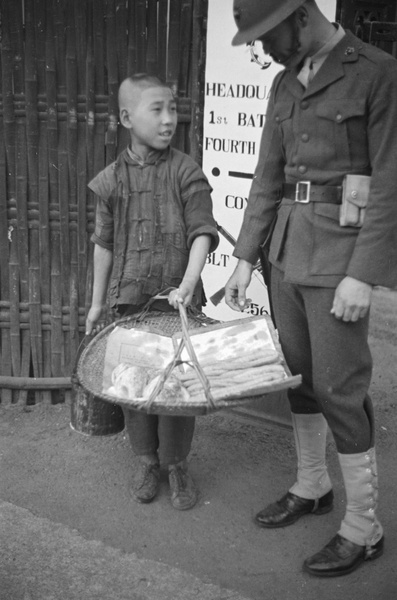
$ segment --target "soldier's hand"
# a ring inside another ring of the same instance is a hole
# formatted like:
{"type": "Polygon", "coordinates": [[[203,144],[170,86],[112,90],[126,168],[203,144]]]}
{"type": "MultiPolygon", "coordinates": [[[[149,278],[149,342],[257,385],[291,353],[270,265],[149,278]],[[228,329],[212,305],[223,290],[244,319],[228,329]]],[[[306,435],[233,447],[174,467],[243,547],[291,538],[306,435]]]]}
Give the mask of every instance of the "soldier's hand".
{"type": "Polygon", "coordinates": [[[253,265],[245,260],[240,259],[234,272],[226,284],[225,289],[225,300],[228,306],[234,310],[241,312],[251,303],[251,299],[246,299],[246,291],[250,283],[253,269],[253,265]]]}
{"type": "Polygon", "coordinates": [[[372,285],[347,276],[340,283],[336,289],[331,313],[338,319],[348,322],[355,322],[366,316],[370,307],[372,295],[372,285]]]}

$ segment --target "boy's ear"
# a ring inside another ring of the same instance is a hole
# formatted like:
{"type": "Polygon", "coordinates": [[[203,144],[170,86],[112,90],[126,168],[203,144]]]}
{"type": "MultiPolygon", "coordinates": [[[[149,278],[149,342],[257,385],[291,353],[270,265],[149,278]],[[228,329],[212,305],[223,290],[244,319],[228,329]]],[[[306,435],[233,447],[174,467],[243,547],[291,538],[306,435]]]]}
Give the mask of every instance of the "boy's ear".
{"type": "Polygon", "coordinates": [[[120,112],[120,122],[124,127],[128,128],[128,129],[132,127],[132,123],[131,122],[129,112],[127,109],[121,109],[120,112]]]}

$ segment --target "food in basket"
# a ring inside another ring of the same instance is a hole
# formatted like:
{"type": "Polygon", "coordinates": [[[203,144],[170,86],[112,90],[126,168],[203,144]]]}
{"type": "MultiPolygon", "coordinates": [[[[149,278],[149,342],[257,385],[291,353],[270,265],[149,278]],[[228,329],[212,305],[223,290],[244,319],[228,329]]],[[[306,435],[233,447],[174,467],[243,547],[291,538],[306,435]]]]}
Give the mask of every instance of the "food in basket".
{"type": "MultiPolygon", "coordinates": [[[[168,404],[166,405],[186,403],[190,400],[190,395],[188,391],[181,381],[177,374],[173,372],[164,383],[159,393],[156,397],[156,401],[162,404],[168,404]]],[[[148,384],[143,391],[143,395],[145,399],[149,399],[153,391],[157,385],[161,376],[161,374],[154,377],[148,384]]]]}
{"type": "MultiPolygon", "coordinates": [[[[153,391],[156,387],[163,373],[162,371],[121,363],[112,371],[112,386],[108,389],[107,394],[124,399],[145,401],[149,399],[153,391]]],[[[190,397],[189,393],[182,383],[176,373],[171,373],[156,396],[156,402],[169,405],[174,405],[189,401],[190,397]]]]}
{"type": "Polygon", "coordinates": [[[152,374],[153,370],[137,366],[132,366],[121,362],[113,371],[111,377],[113,385],[108,389],[107,393],[121,398],[132,399],[141,397],[149,378],[152,374]]]}
{"type": "MultiPolygon", "coordinates": [[[[232,365],[227,361],[215,361],[210,365],[204,366],[203,370],[207,378],[212,391],[218,390],[234,390],[235,392],[266,385],[281,381],[287,377],[284,366],[275,360],[274,362],[266,364],[260,364],[253,366],[246,362],[236,362],[232,365]]],[[[192,397],[203,392],[203,387],[197,373],[194,369],[189,368],[180,378],[190,395],[192,397]]]]}

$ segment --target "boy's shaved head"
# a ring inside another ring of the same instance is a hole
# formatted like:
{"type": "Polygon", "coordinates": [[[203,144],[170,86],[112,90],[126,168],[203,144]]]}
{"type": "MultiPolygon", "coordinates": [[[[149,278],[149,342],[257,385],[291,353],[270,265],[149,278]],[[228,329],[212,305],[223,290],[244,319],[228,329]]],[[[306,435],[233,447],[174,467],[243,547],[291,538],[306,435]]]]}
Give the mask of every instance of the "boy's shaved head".
{"type": "Polygon", "coordinates": [[[123,80],[120,86],[118,95],[119,109],[125,108],[127,104],[129,105],[137,100],[139,100],[141,92],[149,88],[158,87],[169,89],[171,91],[169,86],[162,81],[158,77],[144,73],[141,73],[130,76],[123,80]]]}

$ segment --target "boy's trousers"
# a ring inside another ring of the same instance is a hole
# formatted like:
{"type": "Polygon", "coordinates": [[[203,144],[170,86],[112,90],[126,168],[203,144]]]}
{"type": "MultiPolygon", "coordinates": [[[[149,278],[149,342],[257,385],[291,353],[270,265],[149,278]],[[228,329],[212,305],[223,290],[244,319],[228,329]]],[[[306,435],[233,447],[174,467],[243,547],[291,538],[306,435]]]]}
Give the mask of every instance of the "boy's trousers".
{"type": "Polygon", "coordinates": [[[160,462],[164,465],[175,464],[186,459],[190,451],[195,427],[195,417],[184,417],[160,415],[149,415],[132,410],[123,408],[125,423],[133,451],[137,455],[159,454],[160,462]]]}
{"type": "MultiPolygon", "coordinates": [[[[186,459],[190,451],[195,427],[195,417],[183,417],[160,415],[149,415],[123,407],[125,424],[133,451],[137,455],[159,454],[160,462],[165,465],[178,463],[186,459]]],[[[120,305],[117,311],[121,317],[130,316],[140,311],[144,306],[120,305]]],[[[175,311],[166,301],[158,301],[153,305],[153,309],[168,312],[175,311]]]]}

